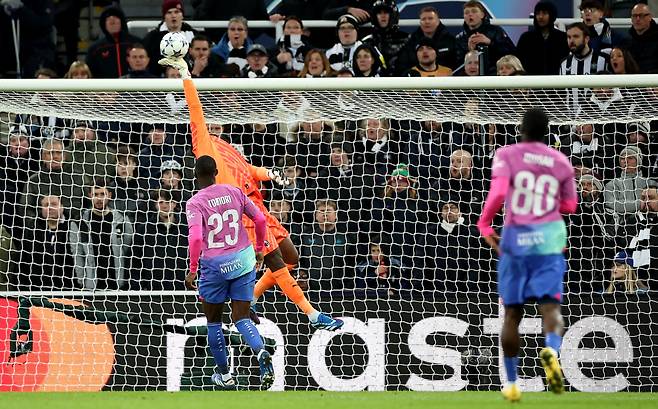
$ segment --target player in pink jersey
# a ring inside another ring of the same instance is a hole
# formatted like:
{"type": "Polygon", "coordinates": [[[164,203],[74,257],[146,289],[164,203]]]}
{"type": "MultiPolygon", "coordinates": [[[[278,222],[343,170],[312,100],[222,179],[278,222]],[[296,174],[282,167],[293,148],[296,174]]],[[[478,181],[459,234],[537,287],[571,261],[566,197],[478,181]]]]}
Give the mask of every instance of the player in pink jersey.
{"type": "Polygon", "coordinates": [[[499,253],[498,271],[499,291],[505,310],[501,341],[504,354],[504,363],[508,381],[502,392],[505,398],[511,401],[518,401],[522,394],[516,383],[520,340],[518,328],[523,316],[523,305],[527,302],[537,302],[543,318],[546,347],[539,353],[549,387],[554,393],[560,393],[564,390],[562,373],[558,359],[564,323],[560,311],[566,262],[563,253],[568,235],[561,213],[574,214],[577,207],[577,193],[573,167],[565,155],[545,145],[549,120],[544,111],[539,109],[530,109],[525,112],[521,126],[521,143],[504,147],[498,150],[493,161],[491,187],[478,226],[484,240],[499,253]],[[491,227],[493,219],[502,207],[505,203],[505,217],[502,240],[491,227]]]}
{"type": "Polygon", "coordinates": [[[217,367],[211,381],[225,389],[234,389],[236,385],[228,369],[226,348],[222,327],[222,318],[225,301],[231,300],[232,320],[244,339],[258,357],[261,376],[261,386],[266,390],[274,382],[274,373],[270,354],[264,348],[263,341],[256,327],[249,317],[249,310],[253,296],[257,265],[263,262],[263,250],[266,233],[266,219],[262,213],[240,189],[226,184],[214,184],[218,170],[214,159],[209,156],[202,156],[197,159],[195,167],[196,180],[201,190],[185,203],[189,229],[190,269],[185,281],[188,288],[197,289],[195,282],[200,260],[201,265],[198,289],[208,327],[208,343],[217,367]],[[242,221],[243,213],[255,223],[256,237],[255,250],[252,246],[242,221]]]}

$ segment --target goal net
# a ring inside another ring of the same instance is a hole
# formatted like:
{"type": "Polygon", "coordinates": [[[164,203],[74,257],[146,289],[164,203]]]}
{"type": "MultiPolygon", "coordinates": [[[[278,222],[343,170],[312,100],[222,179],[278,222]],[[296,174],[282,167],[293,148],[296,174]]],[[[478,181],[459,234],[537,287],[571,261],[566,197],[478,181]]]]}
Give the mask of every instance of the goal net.
{"type": "MultiPolygon", "coordinates": [[[[543,107],[552,119],[547,143],[568,155],[576,169],[580,199],[578,213],[566,218],[569,234],[563,313],[566,323],[561,359],[569,389],[581,391],[658,391],[657,263],[658,211],[658,77],[651,76],[599,76],[587,78],[544,78],[430,79],[197,81],[207,123],[254,165],[278,169],[292,182],[283,188],[266,181],[261,187],[269,210],[287,230],[300,256],[293,274],[315,308],[345,321],[345,328],[335,333],[313,330],[304,314],[276,288],[267,291],[257,306],[262,319],[259,328],[273,354],[276,378],[272,389],[381,390],[497,390],[504,381],[499,337],[503,311],[497,295],[496,256],[480,238],[475,226],[487,192],[495,149],[518,141],[520,117],[528,107],[543,107]]],[[[206,344],[205,321],[195,294],[184,289],[189,256],[184,205],[195,191],[189,116],[180,81],[83,80],[5,81],[0,87],[0,203],[2,210],[0,257],[0,390],[57,390],[212,389],[213,361],[206,344]]],[[[544,341],[536,307],[528,306],[522,323],[521,386],[524,390],[544,390],[537,353],[544,341]]],[[[244,389],[258,386],[256,359],[225,316],[231,368],[244,389]]]]}

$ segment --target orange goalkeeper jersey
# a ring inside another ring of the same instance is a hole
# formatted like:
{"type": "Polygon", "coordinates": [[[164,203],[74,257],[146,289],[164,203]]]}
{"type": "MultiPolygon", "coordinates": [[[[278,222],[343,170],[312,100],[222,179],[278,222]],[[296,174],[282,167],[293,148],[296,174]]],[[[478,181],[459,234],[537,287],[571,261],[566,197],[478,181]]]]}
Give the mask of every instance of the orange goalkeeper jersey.
{"type": "Polygon", "coordinates": [[[263,202],[263,198],[259,189],[261,181],[268,180],[267,169],[254,166],[248,163],[236,149],[227,142],[218,137],[212,135],[208,132],[201,103],[195,86],[192,80],[187,79],[183,81],[186,101],[189,107],[192,137],[193,153],[196,158],[206,155],[213,157],[217,163],[218,173],[215,183],[222,184],[229,184],[239,188],[253,201],[263,202]]]}

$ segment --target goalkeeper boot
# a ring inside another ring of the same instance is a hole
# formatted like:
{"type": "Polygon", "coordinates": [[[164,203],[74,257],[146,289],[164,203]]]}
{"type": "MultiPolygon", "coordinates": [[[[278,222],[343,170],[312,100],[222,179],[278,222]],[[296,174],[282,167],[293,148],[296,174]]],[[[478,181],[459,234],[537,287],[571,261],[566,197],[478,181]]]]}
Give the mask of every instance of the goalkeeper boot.
{"type": "Polygon", "coordinates": [[[521,398],[521,390],[516,383],[511,383],[509,384],[508,384],[503,388],[501,392],[502,394],[505,399],[511,402],[518,402],[521,398]]]}
{"type": "Polygon", "coordinates": [[[546,375],[546,382],[553,393],[560,394],[564,392],[564,380],[562,371],[558,360],[558,356],[555,350],[549,347],[545,347],[540,352],[540,359],[546,375]]]}
{"type": "Polygon", "coordinates": [[[212,382],[224,390],[235,390],[237,386],[234,379],[230,373],[222,374],[215,372],[211,377],[212,382]]]}
{"type": "Polygon", "coordinates": [[[274,381],[274,370],[270,353],[263,349],[258,353],[258,359],[260,371],[261,389],[265,390],[269,389],[272,385],[274,381]]]}
{"type": "Polygon", "coordinates": [[[343,327],[344,323],[341,319],[334,319],[327,315],[322,313],[320,313],[316,321],[311,322],[311,326],[317,329],[324,329],[330,331],[335,331],[343,327]]]}

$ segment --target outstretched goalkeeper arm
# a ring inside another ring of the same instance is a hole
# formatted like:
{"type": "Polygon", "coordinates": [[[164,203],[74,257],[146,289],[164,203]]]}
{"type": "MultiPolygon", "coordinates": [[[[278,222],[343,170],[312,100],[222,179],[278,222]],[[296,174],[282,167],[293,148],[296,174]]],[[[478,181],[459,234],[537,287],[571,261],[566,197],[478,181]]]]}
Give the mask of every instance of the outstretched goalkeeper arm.
{"type": "MultiPolygon", "coordinates": [[[[164,58],[159,61],[159,64],[176,68],[179,72],[183,81],[185,97],[190,113],[190,118],[192,137],[193,153],[196,158],[206,155],[213,157],[218,167],[218,175],[216,181],[219,184],[225,183],[238,187],[240,187],[229,170],[220,152],[220,142],[213,139],[210,134],[206,123],[202,105],[196,88],[191,78],[187,64],[183,58],[164,58]]],[[[283,177],[279,171],[250,165],[250,173],[257,181],[273,181],[280,185],[286,185],[290,183],[283,177]]]]}

